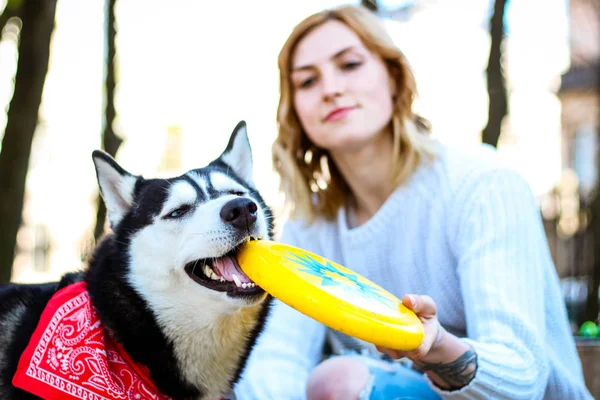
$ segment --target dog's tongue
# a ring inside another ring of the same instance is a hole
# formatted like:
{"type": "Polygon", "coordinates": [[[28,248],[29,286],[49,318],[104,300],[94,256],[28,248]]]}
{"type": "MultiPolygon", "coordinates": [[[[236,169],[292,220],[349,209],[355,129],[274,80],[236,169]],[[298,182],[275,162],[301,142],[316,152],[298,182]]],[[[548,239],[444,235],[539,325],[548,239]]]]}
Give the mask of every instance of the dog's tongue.
{"type": "Polygon", "coordinates": [[[248,283],[252,281],[240,270],[235,261],[229,256],[225,256],[218,259],[213,263],[213,267],[216,273],[221,276],[228,281],[234,281],[232,274],[238,275],[237,276],[242,283],[248,283]]]}

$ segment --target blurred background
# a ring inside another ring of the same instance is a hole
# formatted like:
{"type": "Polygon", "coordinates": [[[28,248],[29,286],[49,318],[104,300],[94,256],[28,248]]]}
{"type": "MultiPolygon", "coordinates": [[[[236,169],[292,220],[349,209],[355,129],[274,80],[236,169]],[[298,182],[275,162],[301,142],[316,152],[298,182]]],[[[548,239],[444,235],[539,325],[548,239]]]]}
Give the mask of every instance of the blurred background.
{"type": "MultiPolygon", "coordinates": [[[[294,25],[312,12],[348,2],[328,0],[277,1],[107,0],[0,0],[0,139],[0,282],[43,282],[82,267],[98,236],[106,229],[104,208],[99,199],[91,152],[99,147],[111,153],[130,172],[147,176],[172,176],[207,163],[221,153],[235,124],[245,118],[254,154],[256,184],[278,215],[283,204],[271,163],[270,146],[276,134],[275,112],[278,98],[277,54],[294,25]]],[[[600,112],[600,0],[368,0],[360,2],[383,17],[391,35],[413,66],[418,84],[417,112],[429,119],[439,140],[455,146],[470,146],[484,142],[495,146],[502,157],[528,180],[538,201],[574,332],[577,337],[587,377],[600,376],[598,313],[600,277],[600,198],[596,192],[600,165],[597,155],[600,112]]]]}

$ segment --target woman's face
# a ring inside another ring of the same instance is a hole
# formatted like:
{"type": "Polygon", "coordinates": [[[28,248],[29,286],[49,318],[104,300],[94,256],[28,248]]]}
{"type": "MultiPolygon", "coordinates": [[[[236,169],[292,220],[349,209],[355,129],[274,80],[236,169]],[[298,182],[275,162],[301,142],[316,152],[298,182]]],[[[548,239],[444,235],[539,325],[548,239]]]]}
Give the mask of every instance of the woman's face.
{"type": "Polygon", "coordinates": [[[395,87],[384,62],[379,55],[368,50],[354,31],[339,21],[329,21],[311,31],[299,42],[292,56],[292,67],[291,76],[294,93],[294,107],[304,129],[309,138],[315,145],[333,152],[356,151],[366,145],[385,129],[391,120],[395,87]]]}

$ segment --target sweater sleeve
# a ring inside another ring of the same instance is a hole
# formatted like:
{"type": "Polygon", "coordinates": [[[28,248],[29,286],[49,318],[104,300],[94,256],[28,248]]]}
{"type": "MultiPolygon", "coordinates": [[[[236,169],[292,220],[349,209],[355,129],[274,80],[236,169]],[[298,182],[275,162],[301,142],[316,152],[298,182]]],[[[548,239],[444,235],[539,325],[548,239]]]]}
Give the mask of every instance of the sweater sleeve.
{"type": "MultiPolygon", "coordinates": [[[[237,400],[248,399],[305,399],[306,383],[311,371],[321,359],[326,331],[324,325],[295,310],[278,300],[274,299],[270,315],[266,323],[265,327],[249,357],[245,370],[234,389],[235,396],[237,400]]],[[[301,247],[299,236],[296,232],[299,227],[294,223],[288,222],[284,227],[280,241],[295,246],[301,247]]]]}
{"type": "MultiPolygon", "coordinates": [[[[473,185],[466,185],[457,194],[454,208],[450,212],[455,219],[451,225],[457,230],[449,235],[451,244],[458,263],[458,272],[465,309],[468,339],[463,339],[473,347],[477,355],[478,367],[474,379],[466,386],[456,391],[443,391],[431,384],[445,399],[541,399],[544,395],[550,372],[550,362],[542,344],[545,326],[545,282],[556,273],[548,251],[546,238],[541,223],[537,206],[527,182],[518,174],[507,169],[500,169],[482,174],[473,185]]],[[[557,291],[556,296],[562,295],[557,291]]]]}

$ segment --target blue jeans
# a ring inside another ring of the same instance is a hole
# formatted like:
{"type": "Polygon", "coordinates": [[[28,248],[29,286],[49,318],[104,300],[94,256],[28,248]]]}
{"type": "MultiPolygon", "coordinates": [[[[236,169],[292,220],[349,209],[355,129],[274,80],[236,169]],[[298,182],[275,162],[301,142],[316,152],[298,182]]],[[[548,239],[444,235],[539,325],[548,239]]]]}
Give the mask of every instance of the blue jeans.
{"type": "Polygon", "coordinates": [[[368,356],[357,354],[347,354],[343,356],[355,358],[367,366],[371,374],[371,378],[367,386],[361,394],[360,400],[441,400],[441,398],[429,385],[422,374],[408,367],[399,364],[376,359],[368,356]]]}

